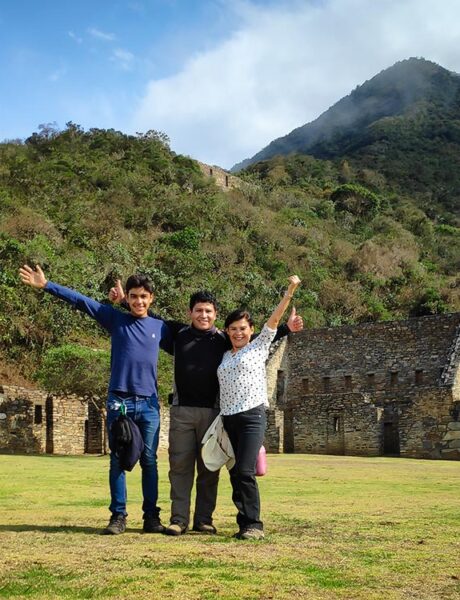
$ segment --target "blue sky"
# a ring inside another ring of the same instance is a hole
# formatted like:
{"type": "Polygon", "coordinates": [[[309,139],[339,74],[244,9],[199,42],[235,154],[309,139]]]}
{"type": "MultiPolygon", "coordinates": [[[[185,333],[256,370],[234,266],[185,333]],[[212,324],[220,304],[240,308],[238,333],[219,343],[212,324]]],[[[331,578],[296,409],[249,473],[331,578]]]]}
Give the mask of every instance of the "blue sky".
{"type": "Polygon", "coordinates": [[[227,26],[219,2],[159,0],[141,2],[116,0],[3,0],[0,4],[0,54],[2,78],[0,138],[28,136],[42,122],[57,121],[62,127],[68,119],[89,126],[107,126],[122,127],[128,123],[131,112],[142,94],[146,82],[163,78],[178,71],[191,53],[204,51],[226,34],[227,26]]]}
{"type": "Polygon", "coordinates": [[[268,142],[315,118],[358,85],[395,62],[411,56],[422,56],[460,73],[460,1],[454,0],[177,0],[1,0],[0,5],[0,139],[26,138],[43,123],[55,122],[62,128],[68,120],[88,127],[111,127],[130,133],[156,128],[170,136],[172,149],[203,161],[228,167],[260,150],[268,142]]]}

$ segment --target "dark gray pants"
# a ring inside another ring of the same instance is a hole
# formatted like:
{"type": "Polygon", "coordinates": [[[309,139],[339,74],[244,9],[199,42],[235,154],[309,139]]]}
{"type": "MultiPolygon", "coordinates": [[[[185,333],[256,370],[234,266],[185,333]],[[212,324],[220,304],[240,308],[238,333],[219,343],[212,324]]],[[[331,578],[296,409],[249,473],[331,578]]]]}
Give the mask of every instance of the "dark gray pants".
{"type": "Polygon", "coordinates": [[[170,412],[169,449],[169,460],[170,466],[169,477],[171,486],[170,497],[172,502],[171,507],[171,522],[178,522],[188,526],[190,519],[191,494],[195,477],[195,464],[197,469],[196,486],[196,497],[193,524],[205,523],[212,524],[212,515],[216,506],[219,471],[213,473],[205,468],[201,456],[201,441],[206,431],[219,412],[217,409],[203,408],[172,405],[170,412]]]}

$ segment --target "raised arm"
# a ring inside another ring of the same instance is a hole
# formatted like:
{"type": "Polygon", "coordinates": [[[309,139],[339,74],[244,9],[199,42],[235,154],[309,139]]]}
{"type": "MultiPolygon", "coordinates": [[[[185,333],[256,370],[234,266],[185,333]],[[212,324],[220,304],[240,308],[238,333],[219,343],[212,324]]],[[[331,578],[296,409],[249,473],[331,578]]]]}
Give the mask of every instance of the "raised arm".
{"type": "Polygon", "coordinates": [[[47,280],[44,273],[38,264],[34,270],[28,265],[24,265],[19,270],[20,277],[23,283],[37,289],[42,289],[46,292],[64,301],[93,318],[107,330],[111,331],[114,315],[117,311],[110,306],[104,305],[74,290],[47,280]]]}
{"type": "Polygon", "coordinates": [[[296,289],[300,283],[299,277],[295,275],[289,276],[289,285],[282,299],[269,318],[266,324],[270,329],[277,329],[279,322],[284,314],[296,289]]]}

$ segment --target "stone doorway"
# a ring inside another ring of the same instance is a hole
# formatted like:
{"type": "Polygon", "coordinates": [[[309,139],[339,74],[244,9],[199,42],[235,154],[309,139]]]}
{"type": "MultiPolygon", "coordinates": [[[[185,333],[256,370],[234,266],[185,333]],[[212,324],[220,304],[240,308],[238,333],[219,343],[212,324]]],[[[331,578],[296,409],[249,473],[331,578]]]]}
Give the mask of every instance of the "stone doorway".
{"type": "Polygon", "coordinates": [[[287,407],[284,411],[283,436],[283,453],[294,453],[294,439],[293,416],[293,412],[292,408],[287,407]]]}
{"type": "Polygon", "coordinates": [[[383,437],[383,451],[384,455],[400,456],[400,451],[399,428],[397,422],[393,421],[384,422],[383,437]]]}
{"type": "Polygon", "coordinates": [[[53,403],[52,399],[49,395],[46,400],[45,409],[46,435],[46,441],[45,452],[48,454],[52,454],[54,450],[53,435],[53,403]]]}
{"type": "Polygon", "coordinates": [[[342,412],[337,412],[329,415],[328,431],[327,438],[327,453],[337,455],[345,455],[345,443],[344,420],[342,412]]]}

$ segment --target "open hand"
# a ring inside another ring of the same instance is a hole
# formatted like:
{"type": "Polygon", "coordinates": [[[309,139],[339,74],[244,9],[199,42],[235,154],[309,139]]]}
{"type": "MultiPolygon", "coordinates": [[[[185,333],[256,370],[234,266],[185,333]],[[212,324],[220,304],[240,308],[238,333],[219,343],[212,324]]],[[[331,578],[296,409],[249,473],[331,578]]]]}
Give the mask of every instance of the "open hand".
{"type": "Polygon", "coordinates": [[[40,289],[44,288],[47,282],[47,280],[42,270],[37,264],[34,271],[29,265],[23,265],[19,270],[19,274],[22,281],[25,284],[35,288],[40,289]]]}

